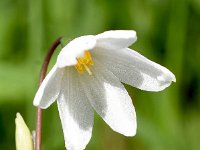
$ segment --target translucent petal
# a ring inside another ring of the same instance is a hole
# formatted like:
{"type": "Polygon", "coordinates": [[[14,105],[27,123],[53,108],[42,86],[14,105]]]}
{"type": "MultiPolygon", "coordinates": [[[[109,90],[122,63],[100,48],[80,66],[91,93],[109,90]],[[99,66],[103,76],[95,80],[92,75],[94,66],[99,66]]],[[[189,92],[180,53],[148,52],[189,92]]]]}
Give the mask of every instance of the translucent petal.
{"type": "Polygon", "coordinates": [[[33,103],[35,106],[39,106],[41,108],[46,108],[50,106],[57,98],[59,94],[60,90],[60,85],[63,73],[63,69],[57,67],[57,65],[54,65],[54,66],[51,70],[47,75],[43,81],[36,94],[34,99],[33,103]]]}
{"type": "Polygon", "coordinates": [[[57,63],[59,68],[61,68],[67,66],[71,66],[77,64],[77,62],[76,58],[79,57],[83,56],[85,51],[87,50],[91,50],[95,47],[96,43],[96,39],[95,36],[89,35],[85,36],[82,36],[77,38],[73,40],[62,49],[57,58],[57,63]]]}
{"type": "Polygon", "coordinates": [[[93,124],[93,110],[91,106],[87,100],[87,98],[84,93],[84,92],[79,83],[78,76],[78,74],[74,67],[68,67],[64,73],[64,77],[62,81],[62,89],[59,96],[57,101],[58,105],[59,113],[61,119],[64,135],[66,148],[70,150],[74,150],[85,149],[85,147],[88,143],[91,137],[93,124]]]}
{"type": "Polygon", "coordinates": [[[146,58],[140,54],[135,51],[128,48],[127,48],[119,50],[95,49],[92,54],[94,57],[94,59],[97,59],[103,64],[112,72],[120,79],[120,81],[138,88],[143,90],[152,91],[160,91],[164,89],[170,85],[172,81],[176,82],[176,79],[173,73],[171,72],[166,68],[146,58]]]}
{"type": "Polygon", "coordinates": [[[111,49],[119,49],[127,47],[133,44],[137,39],[136,32],[132,30],[117,30],[113,31],[107,31],[100,34],[96,35],[97,41],[96,47],[106,48],[111,49]]]}
{"type": "Polygon", "coordinates": [[[111,72],[101,67],[95,61],[95,65],[92,69],[93,75],[83,74],[80,78],[82,85],[91,104],[96,111],[113,130],[127,136],[134,136],[136,132],[136,114],[131,99],[123,85],[120,82],[111,72]]]}

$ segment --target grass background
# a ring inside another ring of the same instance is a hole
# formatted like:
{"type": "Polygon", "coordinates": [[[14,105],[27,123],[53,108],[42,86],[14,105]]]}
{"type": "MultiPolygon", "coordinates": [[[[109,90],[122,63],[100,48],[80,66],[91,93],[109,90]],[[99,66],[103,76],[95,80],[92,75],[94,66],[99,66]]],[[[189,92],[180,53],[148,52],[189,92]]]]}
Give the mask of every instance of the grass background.
{"type": "MultiPolygon", "coordinates": [[[[88,150],[152,150],[195,150],[199,149],[200,145],[199,141],[200,137],[200,0],[102,0],[0,0],[0,149],[15,150],[15,145],[14,134],[15,128],[14,119],[17,111],[21,113],[31,130],[35,129],[35,109],[32,104],[33,98],[37,88],[40,68],[45,55],[52,42],[59,36],[66,36],[66,42],[80,35],[91,34],[97,34],[107,30],[122,29],[137,30],[138,41],[131,47],[152,60],[170,69],[176,76],[177,82],[164,91],[158,93],[144,92],[126,85],[127,89],[132,98],[137,114],[138,128],[136,137],[127,138],[111,130],[102,120],[98,115],[95,115],[95,122],[93,132],[93,136],[87,147],[88,150]]],[[[44,111],[43,134],[43,141],[42,148],[50,150],[64,150],[64,141],[60,121],[55,103],[50,108],[44,111]]],[[[51,64],[55,63],[55,54],[51,64]]],[[[58,47],[57,53],[62,48],[58,47]]]]}

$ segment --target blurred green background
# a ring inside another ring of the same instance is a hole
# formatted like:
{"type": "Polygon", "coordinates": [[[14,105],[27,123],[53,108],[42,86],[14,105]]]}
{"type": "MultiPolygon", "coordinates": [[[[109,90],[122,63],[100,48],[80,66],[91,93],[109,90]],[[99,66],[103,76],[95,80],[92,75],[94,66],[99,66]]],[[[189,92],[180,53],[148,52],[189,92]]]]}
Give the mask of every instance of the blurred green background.
{"type": "MultiPolygon", "coordinates": [[[[15,149],[14,133],[15,129],[14,119],[17,111],[21,113],[31,130],[35,129],[35,109],[32,104],[33,98],[37,88],[40,68],[44,57],[52,42],[59,36],[65,36],[68,41],[78,36],[88,34],[97,34],[106,30],[117,29],[122,29],[137,30],[138,41],[131,47],[152,60],[170,69],[176,76],[177,82],[162,92],[156,93],[141,91],[130,86],[126,86],[133,99],[137,114],[138,125],[137,136],[127,138],[111,130],[97,114],[95,117],[95,121],[92,138],[87,147],[88,150],[167,150],[195,150],[200,149],[200,44],[200,0],[0,0],[0,149],[13,150],[15,149]]],[[[43,141],[42,148],[46,150],[65,150],[61,125],[55,103],[49,109],[44,111],[43,134],[43,141]]],[[[51,63],[55,63],[56,55],[54,57],[51,63]]],[[[56,52],[58,53],[61,48],[60,46],[56,52]]]]}

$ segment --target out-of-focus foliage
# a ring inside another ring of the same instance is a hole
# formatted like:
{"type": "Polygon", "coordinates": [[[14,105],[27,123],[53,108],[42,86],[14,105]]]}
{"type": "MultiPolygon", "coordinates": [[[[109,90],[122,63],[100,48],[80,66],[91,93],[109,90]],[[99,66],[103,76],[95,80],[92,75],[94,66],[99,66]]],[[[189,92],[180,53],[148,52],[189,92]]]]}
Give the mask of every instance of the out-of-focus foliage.
{"type": "MultiPolygon", "coordinates": [[[[157,93],[150,93],[126,86],[132,98],[137,111],[138,131],[135,137],[128,138],[112,131],[96,114],[92,140],[87,147],[88,150],[128,150],[132,149],[137,150],[197,150],[200,146],[200,37],[200,0],[89,0],[0,0],[0,149],[15,149],[14,136],[14,120],[16,112],[22,113],[30,129],[34,130],[35,126],[35,109],[32,104],[32,101],[37,88],[38,77],[41,65],[45,54],[53,41],[59,36],[65,36],[67,41],[81,35],[88,34],[96,34],[106,30],[117,29],[133,29],[137,31],[138,41],[132,47],[147,57],[169,68],[177,76],[177,82],[164,91],[157,93]]],[[[54,104],[49,109],[44,111],[43,134],[43,149],[54,150],[64,150],[64,143],[60,120],[58,114],[56,104],[54,104]]],[[[58,47],[57,53],[62,48],[58,47]]],[[[52,64],[55,60],[55,55],[52,61],[52,64]]]]}

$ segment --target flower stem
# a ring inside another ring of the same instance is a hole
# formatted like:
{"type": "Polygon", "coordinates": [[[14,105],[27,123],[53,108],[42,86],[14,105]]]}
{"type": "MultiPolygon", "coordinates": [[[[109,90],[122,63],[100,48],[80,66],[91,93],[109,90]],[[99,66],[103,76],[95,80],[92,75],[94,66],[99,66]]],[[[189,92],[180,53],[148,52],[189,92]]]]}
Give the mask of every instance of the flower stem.
{"type": "MultiPolygon", "coordinates": [[[[61,43],[61,37],[60,37],[54,41],[47,54],[45,58],[41,69],[39,82],[39,86],[40,86],[46,75],[47,71],[48,65],[53,54],[58,45],[61,43]]],[[[37,150],[41,150],[41,146],[42,132],[42,109],[38,107],[37,106],[36,119],[36,131],[35,144],[35,148],[33,149],[37,150]]]]}

